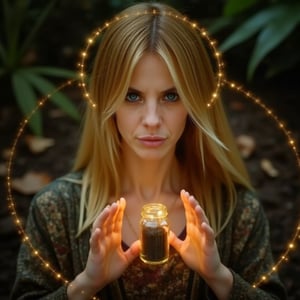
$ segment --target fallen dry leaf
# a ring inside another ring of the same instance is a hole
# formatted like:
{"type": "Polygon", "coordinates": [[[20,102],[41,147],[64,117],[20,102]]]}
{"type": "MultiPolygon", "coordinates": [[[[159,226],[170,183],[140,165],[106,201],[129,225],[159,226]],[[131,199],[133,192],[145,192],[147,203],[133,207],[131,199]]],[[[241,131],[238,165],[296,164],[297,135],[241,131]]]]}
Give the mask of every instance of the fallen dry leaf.
{"type": "Polygon", "coordinates": [[[1,163],[0,166],[0,176],[5,176],[5,175],[7,172],[7,165],[5,163],[1,163]]]}
{"type": "Polygon", "coordinates": [[[264,172],[271,177],[275,178],[276,177],[279,175],[279,171],[275,168],[270,160],[266,159],[262,159],[261,162],[261,167],[264,172]]]}
{"type": "Polygon", "coordinates": [[[236,138],[237,145],[242,157],[245,158],[249,158],[254,151],[256,147],[256,143],[253,137],[252,137],[248,135],[241,135],[236,138]]]}
{"type": "Polygon", "coordinates": [[[52,118],[57,119],[55,118],[60,118],[66,116],[66,113],[60,109],[53,109],[49,111],[49,116],[52,118]]]}
{"type": "Polygon", "coordinates": [[[31,171],[27,173],[22,177],[20,178],[13,179],[11,183],[13,189],[25,195],[33,195],[46,185],[52,180],[51,176],[49,174],[42,172],[40,173],[38,172],[31,171]]]}
{"type": "Polygon", "coordinates": [[[25,141],[28,147],[32,153],[37,154],[43,152],[54,145],[55,143],[54,139],[42,137],[35,136],[31,135],[27,135],[25,138],[25,141]]]}
{"type": "Polygon", "coordinates": [[[11,149],[7,148],[6,148],[2,150],[1,155],[3,159],[8,160],[10,157],[11,153],[11,149]]]}
{"type": "Polygon", "coordinates": [[[230,108],[236,111],[241,111],[245,110],[245,107],[244,103],[243,103],[240,101],[231,101],[230,104],[230,108]]]}

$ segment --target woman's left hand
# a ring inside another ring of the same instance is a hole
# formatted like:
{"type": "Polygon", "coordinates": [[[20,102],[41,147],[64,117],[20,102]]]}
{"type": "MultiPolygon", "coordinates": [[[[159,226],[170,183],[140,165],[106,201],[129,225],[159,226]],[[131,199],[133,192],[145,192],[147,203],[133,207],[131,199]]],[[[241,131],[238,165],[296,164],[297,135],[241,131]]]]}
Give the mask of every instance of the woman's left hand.
{"type": "Polygon", "coordinates": [[[187,266],[196,272],[207,281],[216,277],[219,271],[224,267],[221,263],[216,243],[213,229],[210,227],[209,222],[203,210],[195,198],[183,189],[180,194],[185,209],[186,223],[186,237],[184,240],[180,240],[173,232],[170,232],[170,243],[177,251],[181,256],[187,266]]]}
{"type": "Polygon", "coordinates": [[[222,300],[226,300],[230,298],[230,294],[233,284],[233,276],[230,270],[225,266],[221,262],[215,239],[215,235],[203,210],[200,206],[196,199],[187,192],[182,190],[180,195],[185,209],[186,223],[186,237],[184,240],[180,240],[173,232],[170,232],[170,243],[178,252],[187,266],[199,274],[206,282],[214,292],[218,299],[222,300]]]}

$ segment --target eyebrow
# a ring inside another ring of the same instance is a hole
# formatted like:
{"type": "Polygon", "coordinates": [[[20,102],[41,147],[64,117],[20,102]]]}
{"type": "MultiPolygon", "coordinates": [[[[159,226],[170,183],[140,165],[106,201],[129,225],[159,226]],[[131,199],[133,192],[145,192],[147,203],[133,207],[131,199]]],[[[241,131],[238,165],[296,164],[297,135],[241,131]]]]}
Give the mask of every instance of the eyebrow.
{"type": "MultiPolygon", "coordinates": [[[[177,89],[174,87],[170,87],[172,88],[169,88],[165,90],[164,90],[160,93],[163,94],[171,92],[177,92],[177,89]]],[[[142,92],[137,89],[133,88],[134,87],[129,87],[128,90],[128,92],[134,92],[140,94],[142,94],[142,92]]]]}

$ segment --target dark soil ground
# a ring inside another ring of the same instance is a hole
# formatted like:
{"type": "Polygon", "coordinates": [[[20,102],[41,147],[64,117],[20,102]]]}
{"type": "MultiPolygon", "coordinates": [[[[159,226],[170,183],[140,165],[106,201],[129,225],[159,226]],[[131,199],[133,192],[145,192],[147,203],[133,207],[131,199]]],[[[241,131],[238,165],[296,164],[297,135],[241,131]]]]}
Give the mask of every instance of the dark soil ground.
{"type": "MultiPolygon", "coordinates": [[[[295,236],[299,217],[300,206],[299,187],[299,168],[294,153],[288,145],[286,137],[278,128],[278,124],[268,117],[265,112],[251,101],[230,92],[226,92],[224,97],[231,125],[236,135],[245,134],[253,137],[256,142],[256,148],[252,155],[245,160],[254,183],[259,193],[271,226],[271,241],[275,259],[277,262],[295,236]],[[260,164],[263,158],[269,159],[280,174],[276,177],[271,177],[261,169],[260,164]]],[[[53,117],[53,113],[57,110],[48,103],[43,109],[44,119],[45,136],[55,139],[55,145],[42,154],[36,155],[29,151],[24,142],[25,133],[19,140],[13,166],[13,177],[19,177],[31,170],[46,172],[53,178],[61,175],[68,171],[72,164],[72,159],[78,140],[79,124],[64,115],[53,117]]],[[[0,198],[0,300],[7,299],[13,283],[15,275],[16,259],[21,240],[7,206],[6,193],[5,172],[1,174],[0,198]]],[[[272,85],[258,88],[267,104],[274,108],[291,129],[297,143],[299,143],[299,135],[300,123],[297,116],[300,111],[299,99],[300,95],[298,86],[285,84],[273,83],[272,85]],[[285,93],[288,85],[289,92],[285,93]]],[[[300,250],[299,242],[289,254],[288,261],[280,265],[279,274],[287,289],[290,300],[300,299],[300,250]]],[[[0,147],[1,151],[0,164],[6,163],[5,153],[12,143],[21,119],[17,109],[11,106],[2,106],[0,110],[0,147]]],[[[29,205],[32,195],[23,195],[14,191],[14,197],[18,216],[25,222],[29,205]]],[[[78,96],[77,92],[71,91],[71,96],[76,100],[78,96]]],[[[295,240],[299,240],[299,233],[295,240]]]]}

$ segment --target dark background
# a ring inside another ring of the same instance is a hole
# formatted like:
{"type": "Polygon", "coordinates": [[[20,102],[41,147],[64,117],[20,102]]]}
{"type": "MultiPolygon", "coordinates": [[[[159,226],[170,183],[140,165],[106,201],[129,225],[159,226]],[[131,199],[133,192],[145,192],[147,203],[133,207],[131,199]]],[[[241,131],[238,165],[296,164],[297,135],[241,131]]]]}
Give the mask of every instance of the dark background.
{"type": "MultiPolygon", "coordinates": [[[[77,71],[80,50],[84,46],[87,35],[131,1],[65,1],[53,1],[53,8],[39,29],[31,45],[23,55],[19,63],[10,69],[6,66],[5,72],[0,72],[0,165],[2,169],[0,176],[0,299],[8,299],[15,275],[16,258],[21,239],[8,206],[6,182],[6,166],[8,155],[23,117],[15,98],[10,79],[11,74],[19,68],[40,65],[49,65],[77,71]]],[[[290,300],[300,299],[300,258],[298,241],[296,230],[299,219],[300,200],[299,193],[299,162],[288,145],[286,137],[278,127],[278,123],[266,115],[265,111],[248,99],[224,88],[224,101],[233,130],[236,136],[247,134],[255,140],[256,148],[250,157],[245,160],[254,184],[258,191],[270,223],[271,231],[271,242],[276,262],[286,250],[289,243],[295,237],[295,249],[291,250],[288,256],[288,261],[280,265],[279,274],[287,288],[290,300]],[[260,168],[260,161],[265,158],[270,159],[280,174],[275,178],[269,176],[260,168]]],[[[249,48],[254,41],[249,41],[223,54],[228,78],[237,81],[250,90],[275,112],[291,131],[297,145],[299,141],[300,121],[298,115],[300,111],[299,102],[300,94],[298,64],[291,68],[282,71],[271,77],[266,76],[266,71],[271,64],[276,64],[278,57],[286,55],[277,48],[262,62],[251,81],[246,80],[246,70],[250,53],[249,48]]],[[[72,159],[78,141],[79,131],[79,122],[69,117],[51,103],[46,103],[42,110],[43,120],[43,136],[52,138],[56,141],[54,146],[39,154],[33,154],[26,145],[26,136],[32,134],[32,130],[26,127],[24,133],[18,141],[13,165],[12,176],[18,178],[30,171],[44,172],[52,179],[67,172],[72,165],[72,159]]],[[[193,1],[160,1],[170,3],[184,11],[192,18],[209,25],[212,20],[221,17],[225,1],[193,1]]],[[[29,1],[29,8],[23,21],[23,28],[19,37],[20,42],[28,34],[37,14],[51,1],[29,1]]],[[[18,217],[24,225],[32,196],[17,191],[13,191],[18,217]]],[[[81,112],[83,101],[79,90],[75,84],[63,90],[81,112]]],[[[218,42],[231,32],[227,30],[215,34],[218,42]]],[[[294,39],[289,36],[284,43],[293,45],[294,39]]],[[[1,14],[5,13],[5,1],[1,0],[1,14]]],[[[294,53],[299,52],[299,47],[290,47],[294,53]]],[[[56,85],[63,80],[53,79],[56,85]]],[[[263,8],[255,6],[255,11],[263,8]]],[[[299,34],[299,26],[294,31],[299,34]]],[[[248,17],[243,14],[240,19],[248,17]]],[[[266,7],[268,1],[263,1],[266,7]]],[[[5,44],[5,38],[0,43],[5,44]]]]}

